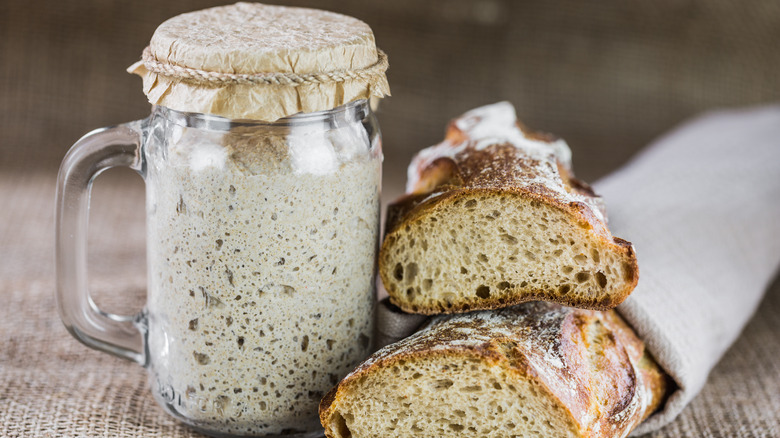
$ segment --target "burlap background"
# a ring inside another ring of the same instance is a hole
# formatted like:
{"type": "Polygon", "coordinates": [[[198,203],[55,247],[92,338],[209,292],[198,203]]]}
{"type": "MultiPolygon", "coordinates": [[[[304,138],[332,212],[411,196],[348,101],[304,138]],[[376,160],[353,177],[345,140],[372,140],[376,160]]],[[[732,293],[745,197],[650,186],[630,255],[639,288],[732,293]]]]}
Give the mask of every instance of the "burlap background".
{"type": "MultiPolygon", "coordinates": [[[[148,389],[144,370],[134,364],[88,349],[69,336],[60,322],[55,309],[52,254],[54,177],[10,177],[4,174],[0,179],[0,205],[14,207],[0,209],[0,246],[7,255],[0,264],[0,338],[0,437],[174,437],[200,436],[180,425],[157,407],[148,389]]],[[[780,281],[776,281],[760,307],[759,312],[714,371],[702,392],[675,422],[650,436],[654,438],[669,437],[779,437],[780,433],[780,330],[780,281]]],[[[144,237],[143,212],[134,207],[143,203],[142,185],[136,177],[126,175],[98,177],[94,199],[95,211],[92,227],[91,280],[97,303],[108,310],[140,309],[145,281],[143,257],[144,237]]]]}
{"type": "MultiPolygon", "coordinates": [[[[530,1],[510,0],[270,0],[268,2],[319,7],[353,15],[372,25],[379,45],[390,55],[389,76],[393,97],[384,102],[379,114],[385,141],[386,169],[402,170],[415,150],[440,140],[446,120],[470,108],[501,100],[511,100],[529,126],[565,137],[574,149],[579,177],[593,181],[627,160],[636,150],[677,123],[705,109],[771,101],[780,98],[778,42],[780,38],[780,2],[772,0],[607,0],[587,3],[575,0],[530,1]]],[[[166,19],[181,12],[232,2],[213,0],[69,0],[0,0],[0,166],[54,168],[70,145],[87,130],[144,117],[150,112],[138,79],[123,70],[138,59],[157,25],[166,19]]],[[[388,187],[394,194],[399,192],[401,181],[388,187]]]]}
{"type": "MultiPolygon", "coordinates": [[[[406,162],[415,150],[440,140],[446,120],[468,108],[499,100],[512,100],[529,126],[558,133],[571,143],[579,176],[593,180],[621,164],[640,147],[685,118],[704,109],[778,100],[780,61],[776,47],[780,37],[780,3],[772,1],[684,0],[582,2],[571,0],[539,2],[504,0],[433,0],[427,1],[297,0],[284,3],[320,7],[354,15],[368,22],[391,60],[389,76],[394,97],[383,103],[379,116],[385,140],[385,198],[401,192],[406,162]]],[[[56,314],[53,295],[53,186],[57,163],[77,137],[94,128],[147,116],[149,110],[138,79],[123,72],[138,57],[157,24],[178,13],[228,2],[201,0],[88,1],[0,0],[0,252],[0,436],[195,436],[163,414],[149,395],[143,369],[85,348],[67,335],[56,314]]],[[[715,370],[702,393],[679,419],[653,437],[780,437],[780,283],[776,282],[752,323],[715,370]]],[[[142,306],[144,281],[142,185],[137,178],[122,173],[99,178],[94,204],[91,254],[91,282],[99,304],[110,311],[142,306]]]]}

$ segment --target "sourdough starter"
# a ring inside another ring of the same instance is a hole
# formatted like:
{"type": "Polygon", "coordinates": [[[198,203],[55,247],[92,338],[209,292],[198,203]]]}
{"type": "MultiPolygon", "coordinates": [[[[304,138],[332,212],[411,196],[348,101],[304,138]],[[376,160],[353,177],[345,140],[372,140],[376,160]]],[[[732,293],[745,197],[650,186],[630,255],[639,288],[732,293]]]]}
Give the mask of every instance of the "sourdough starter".
{"type": "Polygon", "coordinates": [[[251,133],[216,133],[177,127],[178,131],[165,148],[150,152],[148,207],[149,264],[148,343],[154,391],[169,410],[201,425],[230,434],[282,434],[318,430],[317,407],[322,396],[369,353],[373,325],[374,283],[381,160],[376,150],[370,152],[353,130],[259,138],[251,133]]]}

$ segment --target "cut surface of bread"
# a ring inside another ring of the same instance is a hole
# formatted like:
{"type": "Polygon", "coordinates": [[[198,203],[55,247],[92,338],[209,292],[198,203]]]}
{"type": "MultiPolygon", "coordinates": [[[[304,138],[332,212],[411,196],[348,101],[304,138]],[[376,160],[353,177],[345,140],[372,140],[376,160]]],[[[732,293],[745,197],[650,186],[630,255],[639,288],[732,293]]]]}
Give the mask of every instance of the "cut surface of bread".
{"type": "Polygon", "coordinates": [[[320,417],[328,438],[409,437],[456,437],[469,436],[492,437],[623,437],[660,406],[666,391],[666,377],[644,349],[644,345],[614,311],[603,312],[568,308],[549,303],[527,303],[498,311],[438,317],[415,335],[378,351],[348,376],[324,398],[320,406],[320,417]]]}
{"type": "Polygon", "coordinates": [[[409,167],[408,194],[389,206],[385,238],[380,251],[380,275],[393,303],[407,312],[427,314],[450,313],[499,308],[527,301],[544,300],[579,307],[602,310],[615,307],[629,295],[638,281],[637,260],[631,243],[612,236],[607,227],[603,202],[587,185],[572,176],[568,146],[562,141],[523,132],[517,123],[512,105],[502,103],[474,110],[451,123],[445,142],[420,152],[409,167]]]}

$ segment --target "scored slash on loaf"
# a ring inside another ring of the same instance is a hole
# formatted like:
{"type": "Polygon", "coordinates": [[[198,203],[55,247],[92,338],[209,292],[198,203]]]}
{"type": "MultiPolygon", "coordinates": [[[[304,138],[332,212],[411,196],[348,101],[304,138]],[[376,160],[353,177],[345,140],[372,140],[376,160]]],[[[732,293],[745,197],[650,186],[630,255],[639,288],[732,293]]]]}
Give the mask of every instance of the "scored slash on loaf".
{"type": "Polygon", "coordinates": [[[666,378],[631,328],[613,311],[596,311],[568,308],[552,303],[535,302],[499,310],[436,317],[417,334],[377,351],[325,396],[320,406],[320,418],[328,438],[402,437],[531,436],[543,438],[576,437],[623,437],[660,406],[666,391],[666,378]]]}
{"type": "Polygon", "coordinates": [[[585,183],[574,178],[571,166],[571,153],[565,142],[548,135],[532,133],[520,126],[511,103],[502,102],[472,110],[450,123],[444,142],[421,151],[410,164],[406,195],[389,206],[386,227],[387,232],[380,253],[380,275],[393,303],[405,311],[424,314],[451,313],[498,308],[533,300],[552,301],[571,306],[601,310],[615,307],[627,297],[637,284],[638,272],[636,257],[631,243],[612,236],[606,225],[607,218],[603,202],[585,183]]]}

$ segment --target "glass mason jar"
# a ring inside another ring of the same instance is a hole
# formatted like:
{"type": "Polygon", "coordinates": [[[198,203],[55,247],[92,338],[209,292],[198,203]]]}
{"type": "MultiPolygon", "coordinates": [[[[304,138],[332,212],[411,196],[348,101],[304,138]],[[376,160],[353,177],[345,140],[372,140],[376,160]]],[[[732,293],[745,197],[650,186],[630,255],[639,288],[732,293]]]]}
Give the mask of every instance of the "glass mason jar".
{"type": "Polygon", "coordinates": [[[295,115],[272,123],[233,120],[202,114],[182,113],[157,105],[148,119],[91,132],[74,145],[61,165],[57,198],[57,247],[58,303],[62,319],[72,335],[87,345],[137,362],[147,368],[154,398],[171,414],[204,433],[225,436],[315,436],[321,432],[317,412],[321,397],[370,352],[373,330],[375,270],[379,227],[379,200],[382,153],[378,125],[365,99],[327,111],[295,115]],[[87,291],[85,259],[89,192],[94,175],[113,166],[129,166],[143,176],[146,185],[148,289],[146,306],[139,315],[111,315],[95,307],[87,291]]]}

